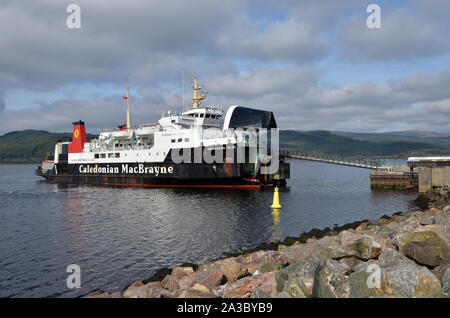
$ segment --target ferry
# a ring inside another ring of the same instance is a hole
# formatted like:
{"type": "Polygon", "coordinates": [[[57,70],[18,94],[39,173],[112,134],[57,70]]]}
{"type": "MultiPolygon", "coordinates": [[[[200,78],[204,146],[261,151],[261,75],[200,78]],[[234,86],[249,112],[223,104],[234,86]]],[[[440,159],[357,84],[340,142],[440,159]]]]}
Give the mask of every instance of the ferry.
{"type": "Polygon", "coordinates": [[[146,187],[234,188],[247,189],[255,189],[265,186],[286,186],[286,181],[290,176],[290,165],[278,156],[278,128],[273,112],[250,108],[236,105],[229,107],[225,114],[221,108],[213,106],[202,106],[203,101],[206,97],[194,76],[192,108],[178,113],[169,112],[154,124],[135,126],[130,125],[130,104],[128,92],[123,98],[127,100],[127,123],[109,131],[101,132],[98,137],[88,142],[84,120],[73,122],[73,136],[70,142],[56,142],[53,158],[47,159],[36,167],[35,174],[44,178],[49,182],[117,186],[146,187]]]}

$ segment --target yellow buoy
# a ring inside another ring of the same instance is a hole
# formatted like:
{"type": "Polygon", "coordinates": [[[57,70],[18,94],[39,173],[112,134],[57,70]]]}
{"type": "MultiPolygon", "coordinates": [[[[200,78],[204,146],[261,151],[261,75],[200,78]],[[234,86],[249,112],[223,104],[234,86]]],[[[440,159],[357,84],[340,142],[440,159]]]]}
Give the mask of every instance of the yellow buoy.
{"type": "Polygon", "coordinates": [[[280,205],[279,198],[279,192],[278,187],[275,187],[273,199],[273,203],[271,207],[273,209],[280,209],[283,207],[280,205]]]}

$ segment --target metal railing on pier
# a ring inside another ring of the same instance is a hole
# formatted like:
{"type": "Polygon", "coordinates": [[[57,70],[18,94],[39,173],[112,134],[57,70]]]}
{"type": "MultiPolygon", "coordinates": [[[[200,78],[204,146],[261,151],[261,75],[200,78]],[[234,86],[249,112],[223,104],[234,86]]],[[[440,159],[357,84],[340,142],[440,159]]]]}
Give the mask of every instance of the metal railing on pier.
{"type": "Polygon", "coordinates": [[[327,155],[318,153],[314,153],[300,152],[288,150],[280,150],[280,157],[302,160],[323,162],[328,163],[355,167],[369,169],[375,169],[385,167],[385,161],[382,159],[373,160],[363,159],[359,159],[347,158],[331,155],[327,155]]]}

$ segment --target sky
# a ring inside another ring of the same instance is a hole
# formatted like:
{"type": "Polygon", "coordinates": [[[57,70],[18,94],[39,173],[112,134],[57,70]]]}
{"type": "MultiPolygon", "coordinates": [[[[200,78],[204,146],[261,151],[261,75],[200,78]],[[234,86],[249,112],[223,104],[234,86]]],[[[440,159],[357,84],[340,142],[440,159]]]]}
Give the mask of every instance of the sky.
{"type": "Polygon", "coordinates": [[[97,133],[124,123],[126,119],[126,105],[122,97],[129,87],[132,125],[154,123],[167,111],[181,111],[192,103],[192,77],[196,75],[208,97],[202,105],[219,105],[225,109],[233,104],[273,111],[280,129],[373,132],[416,130],[450,132],[450,0],[423,1],[301,0],[188,0],[57,0],[0,0],[0,135],[10,131],[29,129],[40,129],[55,132],[71,131],[72,121],[85,120],[88,133],[97,133]],[[367,18],[372,14],[366,11],[368,4],[377,4],[380,8],[381,28],[367,28],[367,18]],[[68,28],[67,21],[72,12],[65,12],[70,3],[80,6],[80,28],[68,28]]]}

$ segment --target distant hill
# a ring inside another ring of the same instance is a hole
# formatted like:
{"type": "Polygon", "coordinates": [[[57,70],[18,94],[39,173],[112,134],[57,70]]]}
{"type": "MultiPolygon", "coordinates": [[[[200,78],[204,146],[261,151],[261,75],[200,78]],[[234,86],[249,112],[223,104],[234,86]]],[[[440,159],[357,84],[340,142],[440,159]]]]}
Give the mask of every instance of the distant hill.
{"type": "MultiPolygon", "coordinates": [[[[280,132],[280,148],[293,150],[337,155],[344,157],[385,158],[400,158],[404,159],[411,156],[450,155],[450,137],[445,134],[427,133],[425,137],[423,132],[419,132],[370,133],[335,132],[323,131],[297,131],[288,130],[280,132]]],[[[73,138],[71,133],[52,133],[40,130],[11,131],[0,137],[0,163],[39,163],[48,155],[53,155],[55,143],[59,141],[69,141],[73,138]]],[[[88,139],[96,138],[96,135],[88,135],[88,139]]]]}
{"type": "Polygon", "coordinates": [[[419,131],[407,131],[395,132],[373,133],[365,133],[343,132],[331,132],[341,136],[349,137],[354,139],[363,141],[380,142],[406,141],[411,142],[420,142],[430,144],[434,144],[446,148],[450,148],[450,133],[439,133],[419,131]]]}
{"type": "MultiPolygon", "coordinates": [[[[53,155],[55,143],[59,141],[70,141],[72,138],[72,133],[52,133],[41,130],[26,130],[22,131],[15,131],[7,133],[0,137],[0,163],[35,163],[40,162],[48,155],[53,155]]],[[[88,139],[97,138],[93,135],[88,135],[88,139]]]]}
{"type": "Polygon", "coordinates": [[[442,138],[446,138],[450,137],[450,133],[439,133],[426,131],[414,130],[407,130],[409,131],[389,132],[379,133],[382,135],[390,136],[409,137],[417,137],[442,138]]]}
{"type": "Polygon", "coordinates": [[[441,137],[432,139],[431,137],[400,137],[382,134],[338,132],[320,131],[288,131],[280,131],[280,148],[337,155],[345,157],[386,158],[400,158],[405,159],[410,156],[450,155],[450,137],[441,137]]]}

